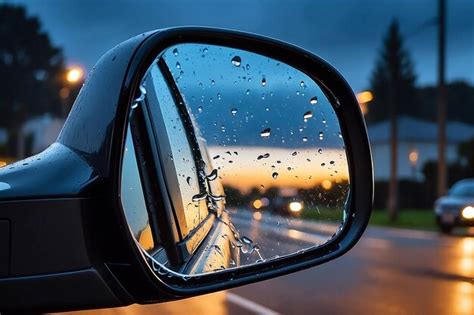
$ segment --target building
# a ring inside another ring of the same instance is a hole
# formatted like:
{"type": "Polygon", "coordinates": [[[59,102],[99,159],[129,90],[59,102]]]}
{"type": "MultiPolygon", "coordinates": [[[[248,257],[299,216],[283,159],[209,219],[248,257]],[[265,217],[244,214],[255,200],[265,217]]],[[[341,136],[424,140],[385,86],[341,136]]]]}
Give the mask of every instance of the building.
{"type": "Polygon", "coordinates": [[[64,124],[64,119],[60,118],[55,118],[48,114],[44,114],[44,115],[33,118],[23,124],[18,141],[18,155],[22,158],[41,152],[54,142],[57,138],[64,124]]]}
{"type": "MultiPolygon", "coordinates": [[[[398,118],[398,179],[423,180],[422,170],[425,163],[431,160],[437,160],[438,154],[438,127],[437,123],[404,116],[398,118]]],[[[372,150],[374,166],[374,176],[376,181],[388,180],[390,176],[390,121],[383,121],[369,126],[368,132],[372,150]]],[[[447,122],[446,130],[447,134],[446,157],[448,163],[458,160],[458,145],[462,142],[474,138],[474,126],[468,124],[457,122],[447,122]]]]}

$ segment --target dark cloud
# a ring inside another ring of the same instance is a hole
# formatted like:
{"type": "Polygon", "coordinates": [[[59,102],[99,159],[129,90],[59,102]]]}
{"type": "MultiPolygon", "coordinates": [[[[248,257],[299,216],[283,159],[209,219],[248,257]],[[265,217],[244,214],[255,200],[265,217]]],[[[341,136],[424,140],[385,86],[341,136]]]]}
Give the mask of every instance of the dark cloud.
{"type": "MultiPolygon", "coordinates": [[[[64,48],[68,62],[82,64],[90,69],[97,59],[108,49],[134,35],[153,29],[183,25],[203,25],[229,28],[259,33],[294,43],[314,52],[335,65],[346,77],[356,91],[368,86],[368,79],[381,44],[381,39],[392,18],[398,18],[406,38],[406,45],[413,57],[420,84],[433,84],[436,80],[436,30],[434,26],[425,26],[426,22],[436,17],[436,0],[392,0],[388,1],[370,0],[353,1],[349,0],[302,1],[260,1],[256,0],[238,1],[143,1],[109,0],[103,1],[18,0],[9,2],[26,4],[29,13],[40,17],[46,30],[51,34],[54,42],[64,48]]],[[[448,46],[447,75],[449,80],[464,79],[474,83],[474,0],[450,0],[448,4],[448,46]]]]}

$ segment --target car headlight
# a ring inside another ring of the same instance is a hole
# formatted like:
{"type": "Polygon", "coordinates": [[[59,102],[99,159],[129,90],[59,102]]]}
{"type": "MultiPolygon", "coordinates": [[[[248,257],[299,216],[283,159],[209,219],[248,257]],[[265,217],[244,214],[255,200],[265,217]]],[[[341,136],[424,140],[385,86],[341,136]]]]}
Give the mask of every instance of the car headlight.
{"type": "Polygon", "coordinates": [[[289,210],[293,212],[300,212],[303,208],[303,204],[300,202],[291,202],[289,205],[289,210]]]}
{"type": "Polygon", "coordinates": [[[461,213],[462,217],[466,219],[474,219],[474,207],[470,206],[468,206],[464,208],[461,213]]]}

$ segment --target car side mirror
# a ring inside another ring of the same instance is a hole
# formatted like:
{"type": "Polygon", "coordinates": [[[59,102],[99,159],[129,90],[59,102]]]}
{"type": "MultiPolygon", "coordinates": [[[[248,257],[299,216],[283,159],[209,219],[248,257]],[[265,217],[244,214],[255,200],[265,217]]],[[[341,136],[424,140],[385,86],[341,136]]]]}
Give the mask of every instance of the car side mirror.
{"type": "Polygon", "coordinates": [[[31,298],[21,303],[24,310],[54,311],[127,305],[133,303],[155,303],[207,293],[267,279],[322,264],[342,255],[355,245],[366,228],[372,207],[373,187],[371,155],[364,120],[353,92],[339,73],[321,58],[292,45],[252,34],[208,28],[174,28],[142,34],[117,46],[101,58],[84,85],[56,143],[38,155],[0,169],[0,235],[7,235],[8,257],[0,261],[0,295],[9,297],[0,301],[0,309],[17,309],[26,292],[31,298]]]}

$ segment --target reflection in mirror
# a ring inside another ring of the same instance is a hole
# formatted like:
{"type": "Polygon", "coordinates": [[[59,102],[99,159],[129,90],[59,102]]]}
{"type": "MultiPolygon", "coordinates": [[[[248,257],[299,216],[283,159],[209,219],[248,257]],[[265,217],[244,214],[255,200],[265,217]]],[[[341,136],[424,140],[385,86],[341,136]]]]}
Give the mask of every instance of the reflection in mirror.
{"type": "MultiPolygon", "coordinates": [[[[320,88],[310,77],[289,65],[255,53],[232,48],[200,44],[179,44],[168,49],[157,58],[143,79],[142,92],[146,90],[145,100],[132,105],[132,112],[138,105],[147,107],[154,124],[164,176],[172,205],[171,209],[148,209],[148,211],[170,211],[176,227],[170,244],[156,244],[156,252],[142,246],[156,271],[188,277],[194,275],[264,262],[322,245],[334,237],[344,222],[350,186],[348,164],[338,119],[330,102],[320,88]]],[[[157,222],[156,232],[167,230],[166,222],[157,222]]],[[[126,215],[132,230],[136,220],[126,215]]],[[[128,198],[125,191],[122,199],[128,198]]]]}

